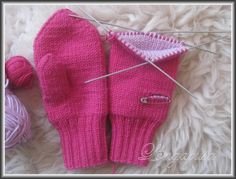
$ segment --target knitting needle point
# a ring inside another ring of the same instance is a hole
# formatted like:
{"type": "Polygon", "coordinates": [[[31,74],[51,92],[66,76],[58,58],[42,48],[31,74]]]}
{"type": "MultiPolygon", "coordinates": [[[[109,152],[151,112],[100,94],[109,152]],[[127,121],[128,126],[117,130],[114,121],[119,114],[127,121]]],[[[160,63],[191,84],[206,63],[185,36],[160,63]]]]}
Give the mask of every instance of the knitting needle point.
{"type": "Polygon", "coordinates": [[[209,44],[210,43],[218,41],[226,38],[226,36],[222,36],[220,37],[215,39],[211,41],[200,44],[189,48],[190,49],[198,48],[198,47],[209,44]]]}
{"type": "Polygon", "coordinates": [[[85,83],[89,83],[100,79],[104,78],[120,73],[136,68],[141,67],[139,66],[143,66],[149,63],[159,70],[160,71],[170,79],[176,84],[184,90],[189,94],[195,99],[197,99],[192,93],[185,88],[185,87],[175,80],[164,71],[156,65],[150,61],[147,61],[147,62],[136,65],[129,68],[112,73],[96,78],[86,81],[85,82],[85,83]]]}
{"type": "Polygon", "coordinates": [[[194,45],[190,45],[185,43],[185,45],[189,46],[191,48],[187,48],[190,50],[191,49],[199,49],[204,51],[208,51],[209,53],[213,53],[219,55],[218,53],[210,51],[205,49],[199,48],[200,47],[204,45],[206,45],[213,42],[218,41],[222,39],[226,39],[226,35],[224,36],[222,36],[213,40],[209,42],[203,43],[198,45],[192,46],[194,45]]]}
{"type": "MultiPolygon", "coordinates": [[[[203,51],[217,55],[220,55],[218,53],[205,49],[199,47],[195,47],[195,48],[200,50],[203,51]]],[[[185,43],[185,46],[192,47],[194,47],[194,45],[190,45],[185,43]]]]}
{"type": "Polygon", "coordinates": [[[85,14],[92,19],[103,28],[106,32],[111,32],[109,31],[111,30],[106,27],[101,23],[97,20],[95,19],[97,18],[95,18],[91,15],[81,8],[79,7],[80,10],[85,14]]]}
{"type": "Polygon", "coordinates": [[[197,98],[188,90],[182,85],[177,81],[174,79],[163,70],[151,61],[149,60],[147,60],[147,62],[157,69],[162,73],[165,75],[177,85],[180,87],[191,96],[195,99],[197,100],[197,98]]]}

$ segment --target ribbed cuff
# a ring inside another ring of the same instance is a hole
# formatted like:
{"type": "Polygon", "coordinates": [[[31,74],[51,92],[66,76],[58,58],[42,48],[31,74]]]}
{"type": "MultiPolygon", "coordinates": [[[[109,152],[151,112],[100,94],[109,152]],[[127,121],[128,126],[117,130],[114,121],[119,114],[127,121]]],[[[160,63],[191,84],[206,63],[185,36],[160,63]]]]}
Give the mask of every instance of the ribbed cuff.
{"type": "Polygon", "coordinates": [[[104,164],[108,161],[107,151],[106,134],[105,128],[106,122],[105,123],[106,117],[104,116],[93,115],[95,116],[87,116],[81,117],[77,119],[68,120],[61,122],[55,126],[59,133],[61,141],[63,155],[65,167],[69,169],[84,168],[91,167],[104,164]]]}
{"type": "Polygon", "coordinates": [[[159,126],[159,122],[157,121],[139,118],[132,118],[123,116],[115,115],[111,115],[112,131],[112,137],[110,153],[110,161],[116,162],[136,165],[141,166],[146,166],[149,162],[151,156],[152,142],[155,130],[159,126]]]}

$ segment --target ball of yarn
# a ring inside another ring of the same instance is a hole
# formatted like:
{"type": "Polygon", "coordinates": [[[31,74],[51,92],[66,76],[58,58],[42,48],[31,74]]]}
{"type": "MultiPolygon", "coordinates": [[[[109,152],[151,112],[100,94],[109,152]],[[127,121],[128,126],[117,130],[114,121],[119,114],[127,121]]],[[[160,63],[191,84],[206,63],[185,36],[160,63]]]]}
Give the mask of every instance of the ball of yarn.
{"type": "Polygon", "coordinates": [[[8,80],[9,78],[10,85],[14,88],[18,88],[23,87],[27,88],[31,86],[32,85],[33,77],[33,69],[31,65],[28,61],[28,60],[21,56],[13,56],[8,60],[6,61],[5,68],[6,73],[8,80]]]}
{"type": "Polygon", "coordinates": [[[7,89],[5,89],[5,148],[10,148],[16,145],[17,144],[28,141],[31,137],[31,128],[30,119],[25,107],[20,101],[12,92],[7,89]]]}

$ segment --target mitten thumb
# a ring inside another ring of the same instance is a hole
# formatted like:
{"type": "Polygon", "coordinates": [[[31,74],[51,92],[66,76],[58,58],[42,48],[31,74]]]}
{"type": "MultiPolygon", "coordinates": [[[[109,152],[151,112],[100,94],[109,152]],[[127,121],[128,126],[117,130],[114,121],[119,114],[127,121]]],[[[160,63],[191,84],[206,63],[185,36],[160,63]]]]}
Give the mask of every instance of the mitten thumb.
{"type": "Polygon", "coordinates": [[[38,62],[36,66],[37,72],[39,79],[43,97],[45,103],[50,104],[58,104],[66,99],[70,90],[69,82],[67,76],[66,67],[55,59],[52,54],[47,54],[41,58],[38,62]]]}

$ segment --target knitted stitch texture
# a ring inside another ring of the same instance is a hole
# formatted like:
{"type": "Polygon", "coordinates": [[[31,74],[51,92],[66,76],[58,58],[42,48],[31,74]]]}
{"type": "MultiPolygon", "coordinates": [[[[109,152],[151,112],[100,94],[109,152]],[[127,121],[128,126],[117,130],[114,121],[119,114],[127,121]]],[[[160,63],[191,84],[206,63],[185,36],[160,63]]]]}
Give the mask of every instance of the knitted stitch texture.
{"type": "Polygon", "coordinates": [[[79,20],[67,15],[74,13],[67,9],[63,9],[58,11],[47,21],[38,34],[34,43],[34,55],[37,73],[39,78],[42,93],[43,101],[50,123],[58,130],[60,137],[65,167],[71,169],[94,166],[106,163],[108,161],[107,150],[105,124],[106,116],[108,112],[107,101],[107,88],[105,80],[100,80],[96,82],[88,84],[83,84],[86,80],[105,74],[105,67],[104,52],[99,34],[95,27],[86,20],[79,20]]]}
{"type": "MultiPolygon", "coordinates": [[[[159,71],[149,64],[117,75],[112,76],[109,78],[110,118],[112,126],[112,137],[110,153],[110,160],[114,162],[126,163],[141,166],[146,166],[150,159],[148,154],[151,150],[151,145],[155,131],[166,119],[172,95],[175,85],[172,81],[159,71]]],[[[117,32],[113,37],[109,37],[112,44],[110,52],[110,60],[109,73],[127,68],[144,62],[145,57],[155,57],[162,60],[156,62],[156,64],[172,77],[175,79],[179,62],[180,54],[187,50],[182,47],[176,48],[175,46],[177,42],[170,42],[166,43],[160,42],[166,38],[161,37],[161,40],[153,41],[153,38],[141,38],[135,34],[130,34],[129,40],[122,38],[121,39],[117,32]],[[172,47],[177,49],[171,51],[172,47]]]]}

